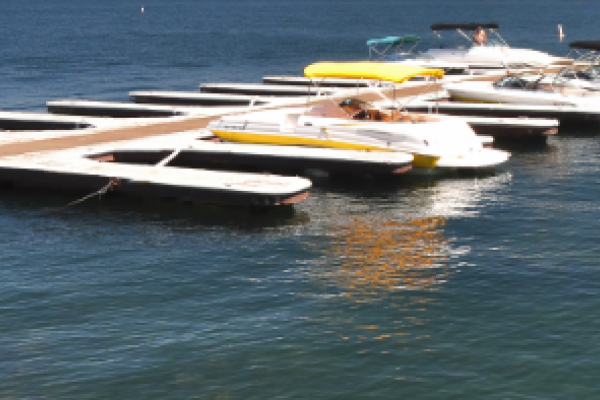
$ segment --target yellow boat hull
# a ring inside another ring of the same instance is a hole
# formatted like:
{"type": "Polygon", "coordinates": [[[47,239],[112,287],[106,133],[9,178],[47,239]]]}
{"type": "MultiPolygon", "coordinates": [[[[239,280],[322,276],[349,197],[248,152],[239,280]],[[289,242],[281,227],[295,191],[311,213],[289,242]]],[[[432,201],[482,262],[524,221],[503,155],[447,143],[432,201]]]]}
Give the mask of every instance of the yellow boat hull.
{"type": "Polygon", "coordinates": [[[245,133],[232,132],[213,130],[212,133],[216,136],[224,140],[232,142],[256,144],[295,146],[303,146],[342,149],[351,150],[376,151],[393,152],[394,150],[377,147],[330,140],[322,140],[296,137],[284,136],[256,134],[244,132],[245,133]]]}
{"type": "Polygon", "coordinates": [[[413,161],[412,166],[415,168],[422,168],[431,169],[436,168],[438,162],[440,158],[439,156],[430,156],[418,154],[413,154],[413,161]]]}
{"type": "MultiPolygon", "coordinates": [[[[394,149],[376,147],[332,140],[323,140],[297,137],[257,134],[256,133],[223,131],[219,130],[210,131],[216,136],[225,141],[241,143],[286,146],[302,146],[328,148],[350,150],[371,151],[394,152],[394,149]]],[[[414,168],[421,168],[432,169],[436,167],[440,157],[417,154],[413,154],[413,160],[412,164],[414,168]]]]}

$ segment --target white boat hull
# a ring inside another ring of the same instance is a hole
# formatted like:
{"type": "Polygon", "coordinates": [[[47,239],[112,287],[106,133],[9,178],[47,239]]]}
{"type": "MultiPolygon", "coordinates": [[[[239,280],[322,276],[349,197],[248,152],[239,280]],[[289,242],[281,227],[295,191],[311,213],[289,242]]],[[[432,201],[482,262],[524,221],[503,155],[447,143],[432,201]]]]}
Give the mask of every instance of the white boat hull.
{"type": "Polygon", "coordinates": [[[484,148],[482,141],[463,120],[442,120],[435,122],[412,123],[384,122],[357,122],[331,118],[322,118],[295,114],[257,113],[233,117],[225,117],[209,125],[209,130],[222,139],[229,141],[278,145],[296,145],[372,151],[391,151],[409,153],[414,159],[412,168],[470,168],[488,168],[506,161],[511,156],[508,152],[484,148]]]}
{"type": "Polygon", "coordinates": [[[597,93],[586,91],[581,91],[569,93],[568,89],[563,89],[563,92],[553,92],[538,90],[517,89],[509,88],[495,88],[491,82],[463,82],[445,85],[444,87],[450,96],[458,101],[490,103],[526,104],[545,105],[575,107],[596,107],[600,98],[597,93]]]}
{"type": "Polygon", "coordinates": [[[567,58],[553,56],[539,51],[527,49],[512,48],[508,46],[472,46],[474,47],[463,49],[430,49],[424,53],[424,58],[429,58],[435,61],[443,61],[481,67],[485,65],[495,66],[496,67],[501,66],[507,68],[521,68],[525,67],[534,68],[542,68],[552,65],[566,65],[571,64],[574,60],[567,58]]]}

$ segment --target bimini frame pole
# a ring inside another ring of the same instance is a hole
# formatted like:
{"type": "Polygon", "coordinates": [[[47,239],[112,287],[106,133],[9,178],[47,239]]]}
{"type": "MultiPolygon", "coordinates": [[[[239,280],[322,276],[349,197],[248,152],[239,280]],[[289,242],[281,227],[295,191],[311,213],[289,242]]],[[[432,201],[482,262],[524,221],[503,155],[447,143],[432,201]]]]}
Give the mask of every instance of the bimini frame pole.
{"type": "Polygon", "coordinates": [[[394,114],[396,107],[396,85],[394,82],[393,91],[393,99],[392,106],[393,104],[392,110],[391,121],[394,121],[395,116],[394,114]]]}
{"type": "Polygon", "coordinates": [[[439,93],[438,89],[439,87],[437,84],[437,77],[434,77],[434,83],[436,90],[436,114],[439,114],[439,93]]]}
{"type": "Polygon", "coordinates": [[[469,41],[472,41],[472,38],[467,35],[463,30],[459,28],[458,30],[457,28],[457,31],[458,33],[469,41]]]}
{"type": "Polygon", "coordinates": [[[509,46],[508,44],[503,38],[500,34],[499,32],[492,28],[489,28],[490,32],[494,34],[504,45],[509,46]]]}
{"type": "Polygon", "coordinates": [[[313,85],[313,81],[312,78],[309,78],[309,83],[307,86],[307,94],[306,107],[306,111],[310,110],[309,109],[310,99],[311,93],[311,89],[313,85]]]}

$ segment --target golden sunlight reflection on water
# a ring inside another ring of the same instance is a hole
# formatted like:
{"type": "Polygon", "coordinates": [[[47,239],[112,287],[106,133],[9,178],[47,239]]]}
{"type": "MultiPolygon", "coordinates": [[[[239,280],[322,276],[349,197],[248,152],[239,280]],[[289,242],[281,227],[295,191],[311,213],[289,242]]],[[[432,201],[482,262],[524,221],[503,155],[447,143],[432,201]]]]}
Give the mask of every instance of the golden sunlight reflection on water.
{"type": "MultiPolygon", "coordinates": [[[[328,308],[328,322],[331,326],[330,332],[339,336],[342,340],[360,343],[390,340],[403,344],[410,340],[430,338],[430,333],[415,333],[412,327],[424,325],[427,320],[426,313],[428,305],[434,300],[430,294],[446,282],[453,270],[447,266],[449,247],[443,232],[446,217],[422,217],[406,220],[386,214],[377,217],[369,216],[350,217],[345,223],[331,227],[333,242],[326,250],[328,262],[319,272],[320,279],[325,278],[327,286],[341,293],[334,300],[337,304],[333,313],[328,308]],[[364,312],[355,312],[362,308],[364,312]]],[[[390,349],[381,349],[384,353],[390,349]]],[[[372,351],[373,346],[366,346],[372,351]]]]}
{"type": "Polygon", "coordinates": [[[319,264],[312,267],[312,275],[323,291],[319,319],[327,323],[326,333],[337,335],[341,340],[360,344],[361,351],[385,353],[406,346],[414,346],[422,351],[435,351],[423,341],[434,337],[431,327],[441,323],[437,305],[444,299],[439,293],[461,264],[459,259],[471,250],[467,247],[456,247],[451,244],[456,238],[446,238],[445,231],[449,219],[476,217],[481,208],[504,200],[503,189],[510,183],[511,175],[506,173],[475,180],[444,180],[403,197],[392,200],[397,206],[393,209],[366,212],[346,208],[346,204],[336,204],[337,218],[327,229],[330,241],[321,248],[325,255],[319,264]],[[436,318],[436,324],[431,323],[432,318],[436,318]]]}
{"type": "Polygon", "coordinates": [[[347,297],[358,302],[364,301],[373,296],[378,297],[390,290],[405,289],[432,289],[446,280],[448,273],[443,267],[446,257],[443,250],[446,244],[445,237],[439,228],[445,224],[446,219],[441,217],[426,217],[403,222],[391,220],[383,221],[369,221],[354,219],[350,224],[337,227],[336,243],[330,250],[341,260],[342,264],[335,279],[338,285],[347,291],[347,297]]]}

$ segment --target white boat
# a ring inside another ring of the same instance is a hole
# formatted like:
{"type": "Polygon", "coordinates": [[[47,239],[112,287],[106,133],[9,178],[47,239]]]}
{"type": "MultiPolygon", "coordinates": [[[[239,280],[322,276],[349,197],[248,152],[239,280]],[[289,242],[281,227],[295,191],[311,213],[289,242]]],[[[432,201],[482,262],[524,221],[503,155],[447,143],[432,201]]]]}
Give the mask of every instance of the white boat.
{"type": "Polygon", "coordinates": [[[404,35],[402,36],[391,36],[380,38],[369,39],[366,43],[369,49],[369,59],[371,60],[391,62],[409,65],[417,65],[424,68],[443,69],[446,75],[467,74],[471,72],[466,64],[448,62],[441,60],[435,60],[416,52],[416,48],[421,40],[420,36],[412,35],[404,35]]]}
{"type": "Polygon", "coordinates": [[[535,75],[507,75],[494,82],[464,82],[447,84],[443,86],[452,99],[467,102],[549,105],[555,106],[570,107],[598,108],[598,102],[600,98],[600,92],[562,86],[554,86],[545,81],[549,78],[542,74],[535,75]]]}
{"type": "MultiPolygon", "coordinates": [[[[438,168],[467,169],[489,168],[505,162],[511,155],[507,152],[484,147],[484,142],[464,120],[436,116],[414,115],[404,112],[361,108],[355,109],[355,104],[349,103],[336,108],[336,116],[329,107],[317,107],[305,112],[301,110],[269,111],[222,118],[211,123],[208,128],[215,135],[226,141],[280,145],[297,145],[373,151],[393,151],[409,153],[414,157],[413,168],[438,168]]],[[[443,71],[386,63],[364,62],[360,63],[316,63],[305,68],[305,76],[313,78],[322,77],[380,79],[402,82],[415,76],[428,75],[442,77],[443,71]]]]}
{"type": "Polygon", "coordinates": [[[600,41],[596,40],[585,40],[583,41],[579,41],[571,42],[569,46],[574,51],[577,56],[574,62],[574,66],[593,66],[598,67],[600,64],[600,41]]]}
{"type": "Polygon", "coordinates": [[[457,63],[467,65],[469,69],[542,68],[553,65],[569,65],[573,63],[573,58],[553,56],[547,53],[535,50],[510,47],[497,31],[500,26],[496,23],[456,23],[454,24],[434,24],[430,27],[433,32],[440,37],[439,31],[452,30],[456,31],[466,42],[455,47],[449,48],[432,48],[423,53],[422,57],[433,62],[442,62],[457,63]],[[491,34],[483,45],[474,45],[471,35],[466,35],[465,31],[473,31],[480,27],[491,34]]]}
{"type": "Polygon", "coordinates": [[[557,86],[562,86],[596,91],[600,91],[600,41],[576,41],[570,43],[570,47],[578,56],[573,65],[567,66],[554,74],[549,75],[541,82],[557,86]]]}

